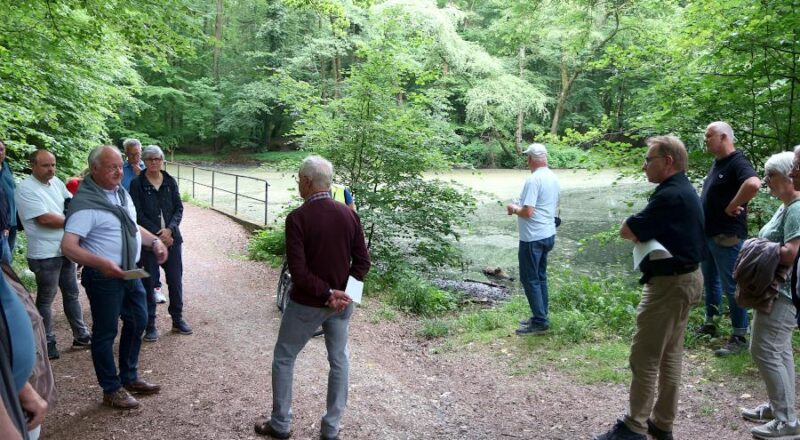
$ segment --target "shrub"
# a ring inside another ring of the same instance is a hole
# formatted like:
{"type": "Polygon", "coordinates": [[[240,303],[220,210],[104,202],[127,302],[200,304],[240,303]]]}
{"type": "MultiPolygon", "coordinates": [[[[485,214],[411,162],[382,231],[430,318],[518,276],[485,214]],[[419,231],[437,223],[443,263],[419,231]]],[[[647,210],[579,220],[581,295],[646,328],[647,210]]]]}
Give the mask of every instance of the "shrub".
{"type": "Polygon", "coordinates": [[[424,316],[436,316],[455,309],[458,304],[454,295],[450,293],[439,289],[432,286],[409,271],[404,271],[401,275],[395,278],[395,281],[389,292],[388,302],[392,305],[406,312],[424,316]]]}
{"type": "Polygon", "coordinates": [[[266,261],[270,263],[274,266],[280,265],[285,256],[286,250],[285,235],[283,230],[279,229],[263,229],[256,232],[250,240],[248,244],[248,256],[251,260],[260,261],[266,261]]]}

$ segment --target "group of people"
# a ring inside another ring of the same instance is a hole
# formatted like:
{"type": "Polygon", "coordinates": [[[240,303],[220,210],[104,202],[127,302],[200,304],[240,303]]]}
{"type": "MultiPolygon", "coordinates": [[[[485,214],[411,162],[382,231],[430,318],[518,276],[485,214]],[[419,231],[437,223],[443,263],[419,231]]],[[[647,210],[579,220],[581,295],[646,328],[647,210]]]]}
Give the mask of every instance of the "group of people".
{"type": "MultiPolygon", "coordinates": [[[[678,404],[684,336],[691,307],[700,302],[704,288],[706,318],[695,334],[716,336],[723,296],[727,301],[733,331],[725,345],[714,352],[721,357],[747,350],[750,335],[749,351],[765,383],[769,402],[742,411],[743,418],[761,424],[752,428],[751,433],[758,439],[800,439],[800,427],[795,409],[795,372],[791,340],[797,313],[792,294],[798,277],[786,275],[798,269],[796,264],[800,242],[800,195],[800,148],[771,156],[765,164],[764,184],[782,203],[769,222],[759,231],[758,240],[747,240],[747,203],[757,194],[762,182],[743,153],[735,149],[733,131],[729,124],[719,121],[707,125],[704,144],[715,159],[699,195],[687,177],[688,155],[684,144],[674,135],[650,137],[643,167],[647,180],[658,185],[642,211],[627,218],[620,227],[620,236],[637,244],[657,240],[672,256],[659,259],[646,256],[639,266],[643,288],[629,360],[632,373],[628,412],[606,433],[593,437],[597,440],[646,440],[647,433],[659,440],[671,440],[678,404]],[[753,307],[752,330],[746,307],[753,307]]],[[[519,335],[536,335],[548,332],[547,255],[554,247],[559,189],[558,178],[548,169],[546,146],[534,143],[523,152],[532,174],[526,179],[519,202],[506,205],[507,214],[518,216],[520,277],[531,311],[531,317],[520,322],[519,335]]]]}
{"type": "Polygon", "coordinates": [[[110,407],[128,409],[140,406],[134,395],[158,394],[161,386],[143,381],[138,374],[138,358],[142,340],[153,342],[159,340],[156,324],[157,285],[163,267],[169,292],[169,312],[172,322],[172,331],[184,335],[192,335],[192,329],[183,318],[183,297],[180,223],[184,212],[177,183],[163,168],[164,152],[156,145],[144,147],[135,138],[124,141],[126,161],[117,147],[105,145],[93,149],[88,155],[88,168],[81,180],[72,183],[74,195],[56,175],[56,156],[43,148],[30,155],[31,174],[16,186],[13,179],[6,181],[3,175],[10,170],[5,157],[5,144],[0,141],[0,225],[2,232],[0,255],[5,277],[0,282],[0,371],[5,385],[0,413],[0,438],[36,438],[45,414],[55,395],[49,361],[60,358],[54,331],[52,307],[57,291],[61,290],[65,314],[72,330],[74,348],[90,348],[97,379],[103,391],[102,403],[110,407]],[[26,312],[25,305],[32,300],[10,267],[16,225],[10,221],[18,217],[27,240],[27,262],[36,279],[35,313],[26,312]],[[77,283],[79,279],[89,299],[92,321],[91,332],[84,322],[77,283]],[[122,323],[117,367],[113,349],[120,319],[122,323]],[[41,339],[41,348],[37,348],[37,339],[41,339]]]}

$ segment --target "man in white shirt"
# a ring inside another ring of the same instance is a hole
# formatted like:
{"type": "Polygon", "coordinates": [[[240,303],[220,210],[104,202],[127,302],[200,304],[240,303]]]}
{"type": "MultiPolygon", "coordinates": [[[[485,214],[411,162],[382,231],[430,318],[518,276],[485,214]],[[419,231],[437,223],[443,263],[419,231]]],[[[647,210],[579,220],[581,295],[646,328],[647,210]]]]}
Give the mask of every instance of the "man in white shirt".
{"type": "Polygon", "coordinates": [[[73,335],[73,348],[89,348],[91,344],[91,335],[83,319],[76,274],[76,265],[62,254],[60,245],[64,232],[65,212],[65,203],[71,196],[62,181],[55,177],[56,157],[47,150],[37,150],[31,157],[32,174],[20,183],[15,193],[17,209],[23,224],[28,242],[27,256],[29,268],[35,275],[37,285],[36,306],[43,319],[47,341],[48,357],[53,360],[60,357],[53,328],[52,307],[58,288],[61,289],[64,310],[71,327],[73,335]]]}
{"type": "Polygon", "coordinates": [[[531,174],[527,177],[521,193],[519,203],[513,203],[506,206],[508,215],[517,215],[520,238],[518,255],[520,270],[520,277],[532,314],[530,318],[520,322],[521,327],[515,331],[519,335],[538,335],[549,331],[547,272],[547,258],[555,243],[556,229],[555,220],[560,191],[560,187],[557,177],[548,167],[548,154],[545,146],[534,142],[524,152],[531,174]]]}
{"type": "Polygon", "coordinates": [[[66,256],[84,267],[81,280],[89,299],[93,322],[92,333],[92,357],[96,375],[103,392],[103,404],[114,408],[131,409],[139,406],[139,402],[130,393],[141,395],[152,395],[160,392],[161,386],[143,381],[138,374],[138,361],[142,338],[148,318],[145,292],[140,279],[130,279],[135,272],[142,246],[153,251],[159,265],[168,257],[167,247],[153,234],[136,224],[136,211],[130,196],[121,185],[123,171],[122,156],[118,149],[112,146],[99,146],[89,153],[90,175],[86,176],[68,210],[62,249],[66,256]],[[115,363],[113,347],[121,318],[122,323],[119,346],[119,371],[115,363]]]}

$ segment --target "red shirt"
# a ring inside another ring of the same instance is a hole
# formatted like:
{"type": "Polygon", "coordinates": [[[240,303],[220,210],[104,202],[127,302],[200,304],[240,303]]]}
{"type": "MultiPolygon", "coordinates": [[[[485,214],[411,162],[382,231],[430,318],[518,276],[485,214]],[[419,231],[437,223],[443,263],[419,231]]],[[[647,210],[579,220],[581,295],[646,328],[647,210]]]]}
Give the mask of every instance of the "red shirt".
{"type": "Polygon", "coordinates": [[[76,193],[81,183],[82,179],[81,179],[77,177],[71,177],[67,179],[66,186],[67,190],[74,196],[76,193]]]}
{"type": "Polygon", "coordinates": [[[293,286],[290,296],[293,301],[310,307],[324,307],[330,295],[329,289],[344,290],[349,275],[363,281],[370,267],[370,261],[359,216],[345,205],[331,199],[329,193],[318,193],[313,195],[302,205],[287,216],[285,227],[288,265],[292,276],[293,286]]]}

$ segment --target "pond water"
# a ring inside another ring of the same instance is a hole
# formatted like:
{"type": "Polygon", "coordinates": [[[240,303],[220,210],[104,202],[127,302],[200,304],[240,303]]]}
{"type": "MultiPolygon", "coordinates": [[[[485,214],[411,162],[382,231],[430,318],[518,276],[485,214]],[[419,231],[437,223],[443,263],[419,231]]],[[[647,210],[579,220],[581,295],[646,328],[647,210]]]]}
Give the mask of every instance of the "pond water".
{"type": "MultiPolygon", "coordinates": [[[[556,246],[551,254],[551,266],[567,267],[584,274],[630,272],[630,245],[626,243],[599,246],[591,242],[582,247],[580,241],[596,233],[609,230],[616,231],[622,220],[643,206],[643,194],[654,187],[641,179],[623,178],[615,171],[555,170],[562,188],[560,211],[563,223],[557,232],[556,246]]],[[[500,266],[513,277],[518,277],[517,257],[518,239],[516,218],[506,215],[505,205],[518,196],[529,170],[454,170],[446,172],[430,173],[426,176],[452,182],[472,192],[478,201],[475,213],[469,217],[467,229],[463,231],[459,245],[464,253],[466,263],[460,270],[440,275],[446,278],[484,280],[481,270],[487,266],[500,266]]],[[[277,216],[297,194],[294,173],[277,171],[255,166],[214,166],[213,170],[268,180],[269,185],[268,198],[268,222],[272,223],[277,216]]],[[[259,223],[264,223],[264,182],[238,178],[238,192],[263,201],[256,201],[240,198],[237,203],[237,210],[240,215],[259,223]]],[[[193,186],[183,178],[191,177],[191,171],[182,166],[180,183],[183,192],[194,193],[195,198],[209,203],[210,190],[199,183],[193,186]]],[[[234,177],[216,172],[214,179],[215,185],[232,192],[237,184],[234,177]]],[[[216,206],[227,206],[232,211],[234,196],[218,189],[214,196],[216,206]]],[[[195,170],[195,181],[210,184],[211,171],[195,170]]],[[[177,170],[173,164],[169,170],[174,176],[177,170]]]]}

